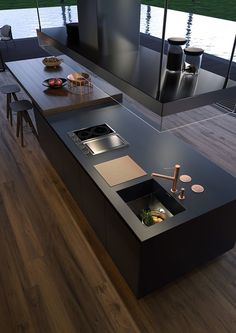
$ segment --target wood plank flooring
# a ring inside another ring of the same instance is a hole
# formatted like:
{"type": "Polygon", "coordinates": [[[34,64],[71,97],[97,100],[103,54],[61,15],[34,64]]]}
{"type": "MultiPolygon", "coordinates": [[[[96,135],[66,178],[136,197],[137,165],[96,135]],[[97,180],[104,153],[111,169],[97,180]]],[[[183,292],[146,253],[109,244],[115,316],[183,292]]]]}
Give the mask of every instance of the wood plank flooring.
{"type": "MultiPolygon", "coordinates": [[[[134,297],[127,285],[87,222],[85,218],[45,156],[31,132],[26,127],[25,136],[26,147],[22,148],[19,141],[15,136],[15,120],[13,129],[6,119],[5,106],[5,96],[0,95],[0,282],[0,333],[26,332],[47,333],[90,333],[121,332],[134,333],[236,333],[236,248],[213,261],[187,274],[170,284],[139,300],[134,297]]],[[[236,118],[229,116],[225,116],[173,130],[174,134],[189,142],[223,168],[236,176],[236,146],[235,142],[236,118]]],[[[0,85],[13,80],[8,72],[0,73],[0,85]]]]}
{"type": "Polygon", "coordinates": [[[232,112],[228,112],[224,109],[209,105],[191,110],[164,117],[161,120],[159,116],[148,110],[137,102],[132,100],[127,96],[125,96],[124,102],[127,108],[128,108],[139,117],[143,118],[155,128],[162,133],[168,131],[194,147],[194,149],[198,151],[229,173],[236,177],[236,113],[232,112]]]}

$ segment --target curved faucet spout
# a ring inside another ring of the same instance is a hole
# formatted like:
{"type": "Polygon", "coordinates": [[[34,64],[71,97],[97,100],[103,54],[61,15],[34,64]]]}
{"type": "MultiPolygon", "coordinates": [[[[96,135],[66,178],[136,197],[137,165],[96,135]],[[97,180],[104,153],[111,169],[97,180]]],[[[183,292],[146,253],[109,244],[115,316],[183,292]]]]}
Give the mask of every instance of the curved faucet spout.
{"type": "Polygon", "coordinates": [[[150,174],[155,177],[158,177],[164,179],[171,180],[173,181],[171,191],[172,192],[174,193],[177,192],[177,184],[179,176],[180,166],[181,165],[177,164],[174,167],[174,169],[173,176],[171,176],[155,173],[150,174]]]}

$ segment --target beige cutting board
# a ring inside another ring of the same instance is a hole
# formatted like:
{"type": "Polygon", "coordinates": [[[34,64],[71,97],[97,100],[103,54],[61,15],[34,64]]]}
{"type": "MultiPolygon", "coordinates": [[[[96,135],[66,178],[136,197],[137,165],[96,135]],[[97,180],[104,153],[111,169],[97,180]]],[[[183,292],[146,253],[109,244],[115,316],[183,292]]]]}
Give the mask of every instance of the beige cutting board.
{"type": "Polygon", "coordinates": [[[123,156],[123,157],[115,159],[95,165],[94,166],[96,169],[111,187],[112,186],[146,175],[147,174],[139,165],[138,166],[134,160],[133,160],[128,156],[123,156]]]}

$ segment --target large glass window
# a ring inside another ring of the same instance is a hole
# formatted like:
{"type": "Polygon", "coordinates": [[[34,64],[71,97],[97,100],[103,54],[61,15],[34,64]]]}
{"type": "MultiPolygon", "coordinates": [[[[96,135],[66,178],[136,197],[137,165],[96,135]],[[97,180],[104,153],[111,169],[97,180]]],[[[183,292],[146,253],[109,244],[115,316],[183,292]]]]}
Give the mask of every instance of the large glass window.
{"type": "Polygon", "coordinates": [[[236,4],[235,0],[221,1],[207,0],[171,0],[167,1],[161,0],[143,0],[142,3],[146,3],[141,6],[141,20],[140,31],[155,37],[161,38],[162,34],[163,7],[167,2],[168,8],[165,39],[170,37],[179,36],[186,37],[187,41],[187,46],[194,46],[203,48],[205,52],[228,60],[231,53],[236,31],[236,4]]]}
{"type": "Polygon", "coordinates": [[[36,30],[41,25],[42,28],[53,27],[65,25],[67,23],[78,21],[77,8],[77,0],[24,0],[20,1],[8,0],[4,0],[0,2],[0,26],[3,26],[4,24],[8,24],[12,26],[13,37],[16,39],[20,38],[35,37],[36,35],[36,30]]]}

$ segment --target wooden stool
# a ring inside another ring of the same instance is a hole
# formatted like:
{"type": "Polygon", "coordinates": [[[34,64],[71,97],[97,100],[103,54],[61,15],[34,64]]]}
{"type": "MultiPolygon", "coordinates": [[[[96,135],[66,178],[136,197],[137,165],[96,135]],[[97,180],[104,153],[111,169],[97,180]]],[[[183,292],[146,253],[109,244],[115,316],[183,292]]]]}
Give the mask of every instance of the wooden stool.
{"type": "Polygon", "coordinates": [[[10,106],[12,99],[11,97],[13,97],[16,102],[18,99],[16,95],[16,93],[20,91],[20,87],[18,85],[14,84],[9,84],[11,85],[5,85],[0,87],[0,92],[7,95],[6,107],[7,113],[7,119],[11,118],[10,119],[10,123],[12,127],[12,114],[10,106]]]}
{"type": "Polygon", "coordinates": [[[27,111],[28,110],[33,108],[33,106],[31,102],[27,100],[18,100],[10,103],[10,107],[12,111],[17,113],[17,122],[16,131],[16,135],[18,138],[20,133],[21,137],[21,145],[24,146],[23,133],[23,119],[29,124],[32,130],[33,134],[37,137],[38,137],[37,133],[35,129],[31,119],[27,111]]]}

